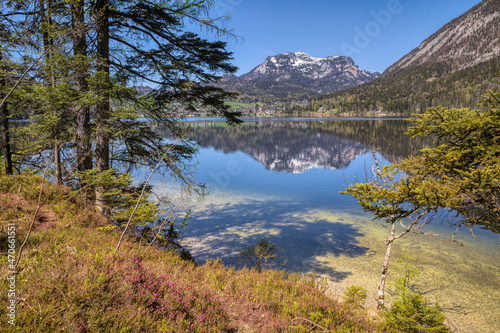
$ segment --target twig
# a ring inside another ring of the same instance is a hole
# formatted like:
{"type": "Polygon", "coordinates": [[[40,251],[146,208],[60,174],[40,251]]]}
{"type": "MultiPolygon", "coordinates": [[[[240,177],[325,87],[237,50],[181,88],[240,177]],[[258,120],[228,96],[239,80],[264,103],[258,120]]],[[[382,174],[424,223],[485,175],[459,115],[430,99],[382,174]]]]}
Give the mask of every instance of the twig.
{"type": "Polygon", "coordinates": [[[3,99],[0,104],[0,109],[4,105],[6,101],[10,96],[13,92],[19,85],[23,79],[32,68],[50,51],[50,47],[49,49],[45,50],[24,72],[18,80],[11,89],[6,95],[3,99]]]}
{"type": "MultiPolygon", "coordinates": [[[[162,222],[156,227],[151,230],[153,231],[156,229],[158,229],[154,237],[151,241],[147,247],[148,248],[155,242],[157,238],[160,234],[163,229],[164,226],[168,223],[171,218],[172,220],[172,225],[174,225],[177,213],[179,215],[179,211],[184,209],[185,207],[186,209],[186,205],[183,206],[174,208],[170,207],[170,214],[165,217],[162,222]]],[[[176,204],[180,205],[184,202],[185,204],[185,200],[182,196],[176,204]]]]}
{"type": "MultiPolygon", "coordinates": [[[[26,75],[27,75],[36,64],[39,63],[46,54],[51,51],[52,48],[58,44],[54,43],[48,47],[23,73],[14,85],[3,99],[0,104],[0,108],[2,107],[10,96],[17,88],[26,75]]],[[[66,32],[61,34],[55,41],[57,42],[61,41],[64,37],[69,35],[74,31],[77,29],[71,29],[66,32]]],[[[82,27],[77,27],[80,28],[82,27]]]]}
{"type": "MultiPolygon", "coordinates": [[[[28,232],[22,244],[19,249],[18,256],[16,260],[15,267],[14,271],[17,271],[18,264],[20,260],[22,251],[26,243],[29,238],[38,214],[41,209],[46,202],[52,195],[57,188],[61,186],[64,182],[70,175],[83,161],[83,160],[79,163],[63,178],[61,182],[54,186],[47,196],[42,200],[41,199],[45,177],[47,171],[53,159],[52,156],[50,160],[45,169],[42,177],[42,181],[38,199],[37,208],[32,219],[28,232]]],[[[87,154],[91,153],[89,151],[87,154]]]]}
{"type": "Polygon", "coordinates": [[[46,173],[51,163],[52,159],[52,157],[50,161],[47,165],[45,169],[42,177],[42,181],[39,193],[38,201],[36,210],[34,214],[27,234],[23,242],[20,247],[18,252],[18,256],[16,260],[15,267],[14,271],[17,271],[17,267],[20,260],[22,251],[30,235],[38,214],[45,200],[44,200],[42,204],[41,196],[42,198],[43,189],[45,178],[46,173]]]}
{"type": "Polygon", "coordinates": [[[156,171],[162,162],[164,158],[170,151],[171,150],[167,150],[161,157],[156,165],[150,173],[147,179],[142,188],[141,193],[134,208],[122,233],[119,240],[114,252],[113,255],[116,255],[117,251],[118,251],[124,236],[130,225],[132,219],[139,205],[144,194],[146,188],[152,176],[156,171]]]}
{"type": "MultiPolygon", "coordinates": [[[[150,247],[155,242],[157,238],[160,234],[163,228],[169,221],[170,217],[174,215],[173,213],[164,218],[162,222],[156,227],[151,230],[153,231],[154,229],[158,229],[158,230],[153,238],[149,244],[146,249],[150,247]]],[[[175,223],[175,218],[173,218],[172,225],[175,223]]]]}
{"type": "Polygon", "coordinates": [[[296,317],[298,318],[295,318],[291,321],[293,322],[297,320],[300,320],[305,321],[323,330],[324,332],[328,332],[329,331],[325,328],[319,325],[308,319],[300,317],[296,317]]]}

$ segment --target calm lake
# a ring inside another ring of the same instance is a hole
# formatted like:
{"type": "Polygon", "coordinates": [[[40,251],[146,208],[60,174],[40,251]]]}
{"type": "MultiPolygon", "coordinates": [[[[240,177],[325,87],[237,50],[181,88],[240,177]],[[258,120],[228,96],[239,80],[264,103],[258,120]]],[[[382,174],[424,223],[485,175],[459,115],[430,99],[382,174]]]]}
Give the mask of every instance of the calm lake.
{"type": "MultiPolygon", "coordinates": [[[[211,258],[220,258],[227,264],[236,265],[237,251],[259,237],[271,235],[271,240],[286,248],[288,260],[284,269],[295,272],[315,272],[329,279],[333,296],[341,294],[346,285],[360,285],[368,290],[368,298],[373,306],[380,275],[388,231],[381,221],[373,221],[370,213],[365,212],[351,196],[338,194],[349,184],[369,178],[373,164],[372,147],[378,147],[377,158],[385,164],[391,163],[407,156],[413,151],[432,145],[432,140],[412,141],[405,133],[409,123],[398,119],[260,119],[246,122],[239,127],[229,127],[222,121],[193,121],[190,138],[200,144],[196,180],[207,184],[210,194],[202,200],[193,199],[191,203],[192,216],[184,234],[184,244],[200,264],[211,258]]],[[[394,243],[391,264],[403,254],[410,253],[421,272],[417,282],[417,290],[433,302],[438,298],[448,318],[450,327],[457,332],[500,332],[500,242],[498,233],[478,227],[474,229],[477,239],[464,230],[456,236],[465,246],[451,244],[449,235],[456,230],[444,221],[434,221],[427,230],[445,236],[406,235],[394,243]]],[[[155,185],[158,192],[168,195],[173,185],[156,180],[155,185]]],[[[391,289],[391,272],[386,291],[391,289]]]]}

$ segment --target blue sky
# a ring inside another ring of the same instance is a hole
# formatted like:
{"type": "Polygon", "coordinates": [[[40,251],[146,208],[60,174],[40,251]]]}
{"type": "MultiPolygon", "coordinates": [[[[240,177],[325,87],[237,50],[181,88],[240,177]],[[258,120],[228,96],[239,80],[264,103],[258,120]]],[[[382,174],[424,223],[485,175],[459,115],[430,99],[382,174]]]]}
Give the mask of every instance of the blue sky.
{"type": "Polygon", "coordinates": [[[266,57],[280,53],[302,51],[316,57],[347,55],[352,57],[357,65],[362,69],[381,72],[414,48],[448,22],[457,17],[481,1],[479,0],[294,0],[219,0],[217,5],[213,10],[213,15],[225,15],[231,13],[232,17],[227,26],[244,39],[237,42],[228,38],[228,49],[234,53],[234,64],[239,67],[238,75],[246,73],[264,61],[266,57]]]}

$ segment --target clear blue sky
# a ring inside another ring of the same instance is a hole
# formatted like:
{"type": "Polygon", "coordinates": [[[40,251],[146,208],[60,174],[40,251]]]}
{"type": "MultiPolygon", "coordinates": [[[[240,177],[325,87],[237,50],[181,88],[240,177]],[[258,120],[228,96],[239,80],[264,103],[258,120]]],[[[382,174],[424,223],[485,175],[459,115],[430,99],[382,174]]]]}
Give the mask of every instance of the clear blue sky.
{"type": "Polygon", "coordinates": [[[233,14],[227,27],[233,28],[235,34],[244,37],[238,42],[228,38],[228,49],[234,53],[234,64],[239,67],[238,75],[246,73],[264,61],[266,57],[280,53],[301,51],[317,57],[349,55],[361,69],[381,72],[414,48],[448,22],[457,17],[481,1],[479,0],[253,0],[219,0],[213,11],[213,15],[233,14]]]}

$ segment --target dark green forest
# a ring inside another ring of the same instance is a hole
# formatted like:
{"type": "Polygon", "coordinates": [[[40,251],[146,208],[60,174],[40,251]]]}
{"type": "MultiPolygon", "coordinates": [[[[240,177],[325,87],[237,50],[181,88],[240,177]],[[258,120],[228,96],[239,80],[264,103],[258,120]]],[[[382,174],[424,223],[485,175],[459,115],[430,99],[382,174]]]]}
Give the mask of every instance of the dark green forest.
{"type": "Polygon", "coordinates": [[[361,114],[367,111],[378,110],[382,112],[400,115],[407,115],[415,113],[423,113],[427,108],[442,105],[458,108],[474,108],[482,101],[481,97],[487,89],[496,90],[500,87],[500,56],[472,67],[457,71],[452,70],[448,67],[440,64],[406,70],[395,75],[378,78],[371,82],[343,91],[325,95],[313,100],[314,107],[322,107],[339,110],[339,112],[351,112],[355,114],[361,114]]]}

